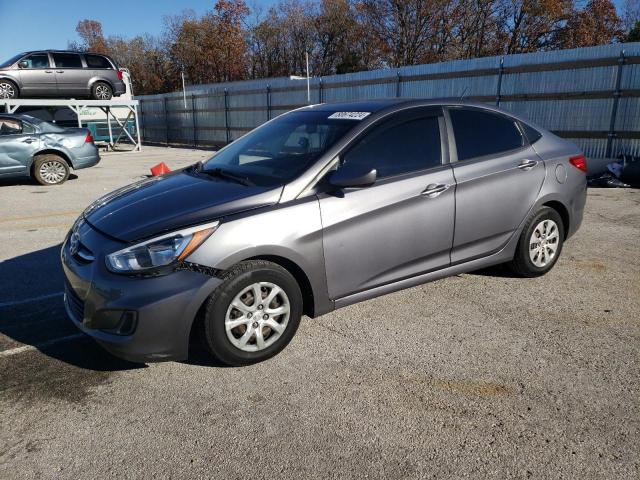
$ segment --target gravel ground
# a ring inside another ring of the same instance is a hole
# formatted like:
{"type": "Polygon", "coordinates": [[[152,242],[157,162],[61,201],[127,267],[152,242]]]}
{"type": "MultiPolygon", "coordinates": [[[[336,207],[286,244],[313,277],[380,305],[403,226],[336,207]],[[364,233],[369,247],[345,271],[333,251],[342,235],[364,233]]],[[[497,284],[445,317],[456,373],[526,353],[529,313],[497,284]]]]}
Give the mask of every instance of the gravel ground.
{"type": "Polygon", "coordinates": [[[640,474],[640,259],[640,192],[631,190],[590,190],[583,228],[567,244],[555,269],[542,279],[516,279],[499,268],[457,276],[355,305],[312,320],[305,318],[291,345],[271,361],[245,368],[220,368],[199,355],[192,362],[136,365],[114,359],[76,332],[63,313],[58,253],[61,240],[77,214],[94,198],[145,175],[151,165],[163,160],[174,168],[208,157],[205,151],[147,148],[142,153],[107,155],[98,167],[77,172],[78,177],[57,188],[5,181],[0,189],[0,479],[187,478],[508,478],[637,478],[640,474]]]}

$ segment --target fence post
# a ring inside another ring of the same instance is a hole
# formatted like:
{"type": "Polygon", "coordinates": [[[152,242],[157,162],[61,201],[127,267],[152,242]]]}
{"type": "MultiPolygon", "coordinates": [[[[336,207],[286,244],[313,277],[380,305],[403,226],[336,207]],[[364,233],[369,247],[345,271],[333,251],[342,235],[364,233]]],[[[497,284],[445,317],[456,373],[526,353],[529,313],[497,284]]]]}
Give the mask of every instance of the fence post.
{"type": "Polygon", "coordinates": [[[607,137],[606,153],[605,157],[610,158],[612,154],[613,141],[616,136],[615,130],[618,107],[621,94],[621,84],[623,67],[626,62],[625,51],[621,50],[618,61],[618,65],[616,75],[616,82],[615,89],[613,93],[613,102],[610,119],[610,125],[607,137]]]}
{"type": "Polygon", "coordinates": [[[498,78],[496,96],[496,106],[500,106],[501,98],[501,90],[502,80],[504,69],[504,57],[500,57],[500,63],[498,73],[498,78]]]}
{"type": "Polygon", "coordinates": [[[397,71],[396,86],[396,97],[400,97],[401,95],[401,83],[402,79],[401,78],[401,74],[399,70],[397,71]]]}
{"type": "Polygon", "coordinates": [[[138,130],[136,133],[139,140],[141,137],[141,132],[143,137],[147,138],[146,137],[144,122],[144,118],[143,105],[144,102],[142,98],[139,101],[139,109],[137,112],[138,123],[139,125],[138,130]]]}
{"type": "Polygon", "coordinates": [[[322,77],[320,77],[319,82],[319,103],[323,103],[323,82],[322,77]]]}
{"type": "Polygon", "coordinates": [[[193,132],[193,146],[197,148],[197,121],[196,117],[195,100],[195,94],[192,94],[191,103],[192,124],[193,132]]]}
{"type": "Polygon", "coordinates": [[[271,120],[271,89],[270,85],[266,85],[266,95],[267,115],[267,120],[271,120]]]}
{"type": "Polygon", "coordinates": [[[224,99],[225,119],[226,141],[227,144],[230,143],[230,137],[229,116],[228,95],[228,90],[226,87],[224,90],[224,99]]]}
{"type": "Polygon", "coordinates": [[[167,148],[169,145],[169,125],[168,121],[167,100],[167,96],[163,97],[163,105],[165,125],[165,141],[167,148]]]}

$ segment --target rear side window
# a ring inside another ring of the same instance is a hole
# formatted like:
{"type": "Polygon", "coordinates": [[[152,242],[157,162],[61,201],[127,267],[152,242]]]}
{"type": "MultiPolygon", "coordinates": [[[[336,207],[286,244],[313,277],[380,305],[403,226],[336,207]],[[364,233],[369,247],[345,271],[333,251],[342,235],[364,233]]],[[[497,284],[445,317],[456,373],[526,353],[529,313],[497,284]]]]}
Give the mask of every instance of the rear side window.
{"type": "Polygon", "coordinates": [[[344,157],[344,162],[351,164],[356,163],[377,169],[378,179],[425,169],[441,165],[441,149],[438,117],[434,115],[415,118],[402,119],[389,122],[376,127],[356,144],[344,157]]]}
{"type": "Polygon", "coordinates": [[[82,64],[81,60],[80,55],[76,54],[64,53],[53,53],[52,55],[56,68],[82,68],[82,64]]]}
{"type": "Polygon", "coordinates": [[[456,142],[458,161],[466,160],[487,155],[494,155],[520,148],[525,144],[524,139],[515,121],[505,116],[474,109],[457,109],[453,108],[449,110],[456,142]]]}
{"type": "Polygon", "coordinates": [[[88,68],[107,69],[111,69],[112,67],[109,61],[104,57],[96,55],[85,54],[85,60],[88,68]]]}
{"type": "Polygon", "coordinates": [[[20,68],[33,69],[49,68],[49,60],[48,56],[45,52],[44,54],[33,54],[26,57],[22,59],[19,65],[20,68]]]}

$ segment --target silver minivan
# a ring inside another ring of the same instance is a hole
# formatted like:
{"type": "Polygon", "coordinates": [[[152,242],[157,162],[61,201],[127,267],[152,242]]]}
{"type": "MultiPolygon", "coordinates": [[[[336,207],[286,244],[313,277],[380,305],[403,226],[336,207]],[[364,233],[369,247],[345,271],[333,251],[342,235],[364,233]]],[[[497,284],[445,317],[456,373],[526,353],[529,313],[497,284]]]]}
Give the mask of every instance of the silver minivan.
{"type": "Polygon", "coordinates": [[[191,334],[199,336],[213,355],[228,365],[243,365],[267,359],[282,350],[294,335],[303,314],[314,317],[345,306],[433,280],[505,262],[517,276],[533,277],[547,273],[558,260],[564,243],[581,225],[586,196],[586,160],[577,146],[521,118],[483,104],[443,100],[392,99],[309,106],[277,117],[220,150],[209,160],[169,174],[135,183],[105,196],[87,208],[67,235],[61,253],[66,282],[65,302],[68,315],[77,326],[114,354],[137,362],[187,358],[191,334]]]}
{"type": "Polygon", "coordinates": [[[125,93],[126,89],[122,72],[111,58],[105,55],[85,52],[61,51],[47,50],[49,51],[32,51],[19,54],[0,64],[0,99],[8,99],[38,97],[57,97],[61,98],[88,97],[99,100],[107,100],[125,93]]]}

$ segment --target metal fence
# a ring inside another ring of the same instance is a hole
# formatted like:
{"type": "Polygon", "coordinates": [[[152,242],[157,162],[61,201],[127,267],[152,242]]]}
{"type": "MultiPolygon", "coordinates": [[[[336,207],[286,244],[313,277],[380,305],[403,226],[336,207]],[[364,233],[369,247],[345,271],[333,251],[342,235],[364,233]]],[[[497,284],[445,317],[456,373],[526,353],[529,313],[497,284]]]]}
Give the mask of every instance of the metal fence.
{"type": "MultiPolygon", "coordinates": [[[[620,154],[640,155],[640,43],[627,43],[558,51],[483,58],[354,73],[311,79],[311,103],[391,97],[435,98],[462,97],[498,105],[507,110],[523,116],[562,137],[572,139],[591,157],[614,157],[620,154]]],[[[293,80],[288,77],[187,87],[186,99],[182,92],[139,97],[142,137],[149,143],[202,147],[224,145],[279,114],[308,104],[306,80],[293,80]]]]}

